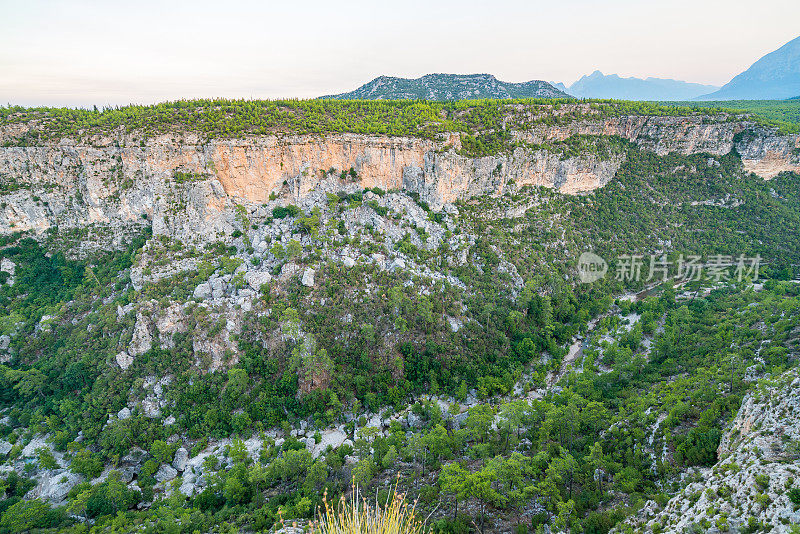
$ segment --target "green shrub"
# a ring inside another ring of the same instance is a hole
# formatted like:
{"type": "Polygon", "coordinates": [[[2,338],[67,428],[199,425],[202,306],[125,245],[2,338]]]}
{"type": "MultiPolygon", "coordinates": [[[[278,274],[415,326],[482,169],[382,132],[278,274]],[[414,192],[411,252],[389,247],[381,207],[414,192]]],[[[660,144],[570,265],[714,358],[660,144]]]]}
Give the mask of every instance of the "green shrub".
{"type": "Polygon", "coordinates": [[[294,217],[301,212],[300,208],[294,205],[288,205],[284,207],[280,206],[273,208],[272,213],[273,218],[278,219],[283,219],[287,217],[294,217]]]}

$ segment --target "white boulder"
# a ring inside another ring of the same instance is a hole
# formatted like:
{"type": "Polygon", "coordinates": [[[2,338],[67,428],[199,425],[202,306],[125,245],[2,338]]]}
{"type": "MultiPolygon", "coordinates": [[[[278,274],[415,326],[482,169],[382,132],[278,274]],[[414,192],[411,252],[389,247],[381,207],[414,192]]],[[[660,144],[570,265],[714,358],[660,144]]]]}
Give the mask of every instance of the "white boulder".
{"type": "Polygon", "coordinates": [[[195,289],[193,295],[195,299],[202,300],[209,299],[212,295],[212,290],[211,285],[207,282],[203,282],[198,285],[195,289]]]}
{"type": "Polygon", "coordinates": [[[247,284],[256,292],[260,291],[262,285],[267,284],[272,280],[272,276],[269,272],[261,271],[249,271],[244,275],[244,279],[247,284]]]}
{"type": "Polygon", "coordinates": [[[127,370],[133,362],[134,360],[133,356],[124,351],[122,351],[117,354],[115,358],[116,362],[122,370],[127,370]]]}
{"type": "Polygon", "coordinates": [[[177,477],[178,473],[176,469],[169,465],[163,463],[159,468],[154,477],[158,482],[163,482],[167,481],[172,480],[177,477]]]}
{"type": "Polygon", "coordinates": [[[172,463],[172,467],[181,472],[185,470],[188,462],[188,451],[184,447],[180,447],[176,452],[172,463]]]}
{"type": "Polygon", "coordinates": [[[304,271],[302,277],[301,282],[303,286],[309,287],[313,286],[315,282],[315,271],[309,268],[304,271]]]}

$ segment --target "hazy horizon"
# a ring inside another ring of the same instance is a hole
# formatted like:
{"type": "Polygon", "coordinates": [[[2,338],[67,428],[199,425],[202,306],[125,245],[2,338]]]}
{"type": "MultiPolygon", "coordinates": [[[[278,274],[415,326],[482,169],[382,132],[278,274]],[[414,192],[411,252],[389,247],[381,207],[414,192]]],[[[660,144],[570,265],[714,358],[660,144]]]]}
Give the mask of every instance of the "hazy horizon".
{"type": "Polygon", "coordinates": [[[765,54],[799,36],[800,4],[787,0],[769,0],[756,13],[743,2],[677,0],[668,6],[621,0],[602,3],[594,0],[573,0],[556,6],[541,2],[501,1],[488,8],[475,1],[423,3],[415,0],[397,8],[360,1],[333,4],[313,0],[302,5],[235,0],[225,5],[205,1],[168,3],[145,0],[130,6],[91,0],[68,2],[31,0],[22,4],[0,0],[5,16],[0,22],[0,103],[13,105],[100,106],[206,97],[247,98],[313,97],[349,91],[381,75],[415,78],[428,73],[489,73],[504,81],[519,82],[537,79],[567,84],[596,70],[625,77],[666,78],[721,86],[765,54]]]}

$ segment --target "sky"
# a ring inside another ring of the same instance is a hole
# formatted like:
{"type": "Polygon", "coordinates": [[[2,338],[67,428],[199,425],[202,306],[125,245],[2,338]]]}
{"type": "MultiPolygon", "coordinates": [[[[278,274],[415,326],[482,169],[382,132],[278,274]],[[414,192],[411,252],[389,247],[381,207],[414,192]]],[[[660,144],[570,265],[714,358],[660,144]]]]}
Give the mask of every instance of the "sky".
{"type": "Polygon", "coordinates": [[[380,75],[415,77],[434,72],[493,74],[503,81],[518,82],[534,79],[570,83],[595,70],[627,76],[653,76],[722,85],[764,55],[800,35],[800,3],[796,0],[762,0],[758,2],[733,0],[493,0],[406,0],[402,2],[367,1],[145,0],[0,0],[0,104],[97,107],[204,97],[249,98],[308,98],[351,90],[380,75]]]}

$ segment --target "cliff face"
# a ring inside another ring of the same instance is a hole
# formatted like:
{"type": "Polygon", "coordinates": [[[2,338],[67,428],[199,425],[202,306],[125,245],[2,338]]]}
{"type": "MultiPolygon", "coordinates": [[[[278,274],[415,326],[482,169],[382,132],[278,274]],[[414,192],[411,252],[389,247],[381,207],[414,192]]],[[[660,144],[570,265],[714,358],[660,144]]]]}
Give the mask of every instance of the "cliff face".
{"type": "Polygon", "coordinates": [[[533,127],[512,133],[523,144],[509,153],[476,158],[460,155],[461,139],[457,133],[439,141],[410,138],[346,134],[282,137],[270,136],[204,141],[195,135],[162,135],[142,143],[127,135],[95,140],[92,146],[76,144],[68,138],[35,146],[0,148],[0,180],[2,184],[0,211],[0,234],[21,230],[43,231],[52,226],[81,227],[94,223],[109,227],[130,227],[152,218],[155,231],[211,238],[230,229],[234,204],[242,204],[251,210],[277,197],[279,203],[298,203],[320,188],[336,189],[336,183],[357,182],[360,186],[413,191],[436,209],[457,200],[485,194],[496,195],[524,185],[548,186],[570,194],[592,191],[611,180],[624,160],[624,152],[581,150],[577,156],[565,156],[556,150],[536,147],[578,136],[618,136],[661,155],[671,152],[725,154],[735,148],[742,157],[745,169],[770,179],[782,171],[800,172],[800,136],[781,136],[744,122],[713,121],[706,117],[665,117],[627,116],[566,122],[557,125],[536,123],[533,127]],[[353,168],[357,176],[341,174],[353,168]]]}
{"type": "MultiPolygon", "coordinates": [[[[634,526],[651,532],[655,525],[661,525],[664,532],[688,532],[705,517],[716,526],[726,525],[734,532],[760,525],[768,525],[773,528],[772,532],[785,533],[793,531],[791,525],[800,521],[800,513],[790,500],[787,490],[793,487],[796,472],[800,465],[800,379],[793,369],[771,383],[764,384],[755,392],[745,397],[738,413],[722,437],[718,451],[719,461],[714,467],[700,469],[683,490],[659,510],[655,502],[651,501],[641,510],[636,518],[626,521],[634,526]]],[[[721,533],[728,530],[720,527],[721,533]]]]}

